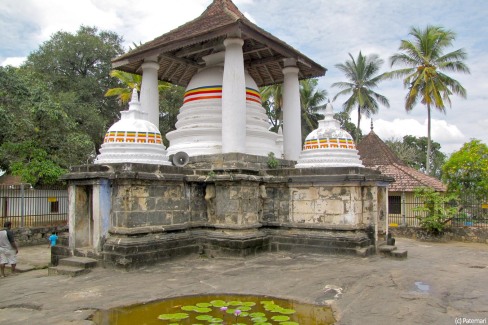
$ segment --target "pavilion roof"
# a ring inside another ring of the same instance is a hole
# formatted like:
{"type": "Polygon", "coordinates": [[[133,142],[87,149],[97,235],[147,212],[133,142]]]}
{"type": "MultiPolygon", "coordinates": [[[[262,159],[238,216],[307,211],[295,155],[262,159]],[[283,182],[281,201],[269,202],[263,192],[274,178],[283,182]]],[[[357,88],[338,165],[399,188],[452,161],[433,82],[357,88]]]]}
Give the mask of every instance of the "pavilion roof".
{"type": "Polygon", "coordinates": [[[440,192],[446,192],[446,186],[440,181],[434,177],[425,174],[407,165],[399,159],[393,151],[371,130],[369,134],[362,139],[357,146],[358,151],[364,166],[368,168],[378,170],[383,174],[394,178],[395,182],[389,185],[389,191],[396,192],[413,192],[415,188],[422,187],[428,187],[440,192]]]}
{"type": "Polygon", "coordinates": [[[224,51],[223,40],[229,36],[238,36],[244,40],[243,50],[245,67],[258,86],[270,85],[284,82],[282,70],[284,66],[283,59],[290,58],[296,59],[299,70],[299,79],[307,79],[325,75],[326,69],[290,46],[248,20],[230,0],[214,0],[200,16],[163,35],[156,38],[113,60],[113,68],[131,73],[142,74],[141,68],[144,58],[154,56],[158,57],[160,68],[158,74],[160,80],[183,86],[187,86],[192,76],[205,65],[202,57],[217,52],[224,51]]]}

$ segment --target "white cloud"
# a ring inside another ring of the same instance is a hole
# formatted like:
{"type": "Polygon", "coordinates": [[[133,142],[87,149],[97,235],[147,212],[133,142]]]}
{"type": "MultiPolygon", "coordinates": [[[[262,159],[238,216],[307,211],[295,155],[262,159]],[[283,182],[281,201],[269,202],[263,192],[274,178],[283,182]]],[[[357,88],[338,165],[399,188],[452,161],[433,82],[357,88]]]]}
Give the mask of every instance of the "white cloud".
{"type": "Polygon", "coordinates": [[[19,67],[26,59],[26,57],[9,57],[0,62],[0,66],[4,66],[3,67],[7,66],[11,65],[9,66],[19,67]]]}

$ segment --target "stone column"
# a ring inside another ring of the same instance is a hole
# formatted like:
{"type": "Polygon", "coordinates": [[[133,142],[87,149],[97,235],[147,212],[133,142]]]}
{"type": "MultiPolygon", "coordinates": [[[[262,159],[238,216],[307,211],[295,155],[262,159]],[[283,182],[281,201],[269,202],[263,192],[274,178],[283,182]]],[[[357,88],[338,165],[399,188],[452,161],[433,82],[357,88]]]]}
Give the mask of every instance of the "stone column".
{"type": "Polygon", "coordinates": [[[286,66],[285,62],[285,68],[282,70],[284,75],[283,90],[283,128],[284,158],[290,160],[298,160],[301,150],[301,116],[300,99],[298,75],[299,69],[295,66],[286,66]]]}
{"type": "Polygon", "coordinates": [[[224,70],[222,90],[222,153],[229,153],[231,152],[246,153],[246,91],[244,65],[243,52],[242,48],[244,41],[239,38],[229,38],[224,40],[225,52],[224,70]]]}
{"type": "Polygon", "coordinates": [[[150,59],[152,60],[145,59],[145,61],[142,65],[142,80],[140,97],[141,107],[142,111],[148,114],[146,118],[149,121],[159,128],[159,104],[158,81],[158,73],[159,65],[156,61],[156,59],[150,59]]]}

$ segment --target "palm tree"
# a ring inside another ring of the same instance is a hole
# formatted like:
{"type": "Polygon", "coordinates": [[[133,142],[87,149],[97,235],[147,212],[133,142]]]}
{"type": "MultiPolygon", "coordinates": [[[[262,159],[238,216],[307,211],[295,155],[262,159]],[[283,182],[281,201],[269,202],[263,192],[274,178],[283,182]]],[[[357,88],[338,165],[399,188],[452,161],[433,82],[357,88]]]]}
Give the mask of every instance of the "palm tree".
{"type": "MultiPolygon", "coordinates": [[[[122,87],[112,88],[107,91],[104,96],[106,97],[113,96],[117,96],[118,100],[122,105],[128,103],[130,100],[132,95],[132,91],[135,87],[140,94],[140,88],[142,81],[142,77],[143,76],[122,71],[116,70],[112,70],[109,75],[120,80],[126,87],[122,87]]],[[[160,92],[171,87],[171,84],[166,82],[158,81],[158,91],[160,92]]]]}
{"type": "Polygon", "coordinates": [[[301,123],[302,127],[302,142],[308,134],[318,127],[318,121],[320,117],[317,112],[321,108],[320,104],[326,99],[327,94],[327,90],[316,89],[318,83],[318,79],[306,79],[300,81],[300,95],[301,115],[302,119],[301,123]]]}
{"type": "MultiPolygon", "coordinates": [[[[357,128],[360,129],[361,114],[365,114],[368,117],[378,112],[379,107],[378,102],[389,108],[389,102],[387,98],[382,95],[375,92],[372,89],[377,87],[383,76],[379,74],[375,76],[383,62],[376,54],[363,56],[360,51],[355,60],[349,52],[350,59],[342,64],[336,64],[335,66],[344,73],[348,81],[346,82],[337,82],[331,85],[338,88],[343,89],[333,97],[333,101],[340,95],[351,95],[343,104],[343,110],[349,114],[353,108],[357,106],[358,114],[358,119],[357,128]]],[[[358,142],[358,131],[355,141],[358,142]]]]}
{"type": "MultiPolygon", "coordinates": [[[[317,112],[320,108],[320,103],[325,100],[327,94],[327,90],[316,89],[318,83],[318,79],[308,79],[304,80],[301,80],[299,85],[301,112],[301,118],[302,140],[313,130],[317,128],[319,116],[317,112]]],[[[280,125],[282,125],[283,88],[282,84],[278,84],[262,87],[260,90],[263,106],[266,109],[266,113],[272,125],[271,131],[278,132],[280,125]]]]}
{"type": "Polygon", "coordinates": [[[260,88],[260,92],[261,96],[262,104],[266,111],[266,113],[271,124],[270,130],[277,133],[279,128],[282,123],[282,108],[283,102],[282,91],[283,89],[282,84],[274,84],[276,85],[265,86],[260,88]]]}
{"type": "Polygon", "coordinates": [[[455,33],[442,27],[430,25],[423,29],[412,27],[409,33],[414,40],[402,40],[399,48],[400,52],[392,55],[390,59],[391,65],[400,64],[408,67],[387,73],[384,77],[393,78],[403,78],[404,87],[408,89],[405,102],[405,110],[410,111],[414,108],[418,101],[427,106],[428,134],[426,164],[426,173],[430,174],[431,138],[431,107],[435,107],[440,111],[445,113],[445,101],[451,106],[450,96],[454,93],[466,99],[466,90],[458,82],[440,71],[469,73],[469,69],[463,61],[467,56],[463,49],[459,49],[444,55],[445,48],[451,46],[455,38],[455,33]]]}

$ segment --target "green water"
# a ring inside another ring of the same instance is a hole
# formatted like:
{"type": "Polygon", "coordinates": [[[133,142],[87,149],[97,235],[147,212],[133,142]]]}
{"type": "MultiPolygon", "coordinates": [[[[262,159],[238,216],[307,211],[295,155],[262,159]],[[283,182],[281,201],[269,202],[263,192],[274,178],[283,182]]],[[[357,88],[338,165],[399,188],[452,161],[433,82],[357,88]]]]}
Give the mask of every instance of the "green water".
{"type": "Polygon", "coordinates": [[[331,308],[323,306],[299,303],[295,301],[266,296],[232,295],[205,295],[201,296],[192,296],[180,297],[142,304],[97,311],[91,319],[97,325],[132,325],[143,324],[147,325],[156,324],[160,325],[193,324],[211,325],[224,324],[245,324],[262,325],[269,324],[292,325],[326,325],[335,323],[331,308]],[[240,310],[240,315],[236,315],[236,309],[240,310]]]}

